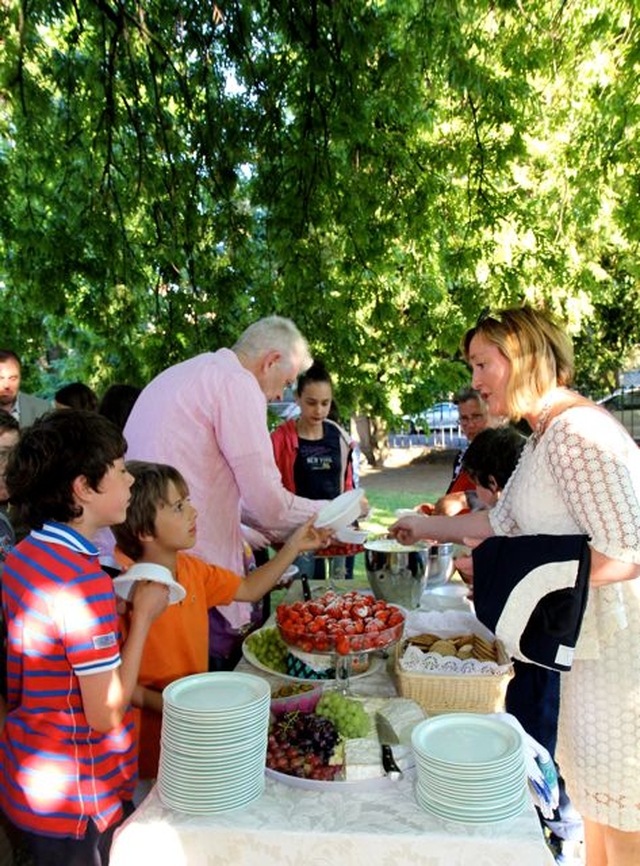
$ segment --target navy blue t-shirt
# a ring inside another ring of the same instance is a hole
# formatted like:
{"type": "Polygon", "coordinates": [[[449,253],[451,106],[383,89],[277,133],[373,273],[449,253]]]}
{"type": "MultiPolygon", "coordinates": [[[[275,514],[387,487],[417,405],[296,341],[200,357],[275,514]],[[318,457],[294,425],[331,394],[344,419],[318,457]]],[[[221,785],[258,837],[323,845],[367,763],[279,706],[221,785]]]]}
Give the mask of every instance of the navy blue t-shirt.
{"type": "Polygon", "coordinates": [[[341,461],[340,434],[337,428],[330,424],[323,423],[324,436],[320,440],[310,440],[298,437],[298,452],[294,465],[294,482],[297,495],[311,499],[333,499],[341,493],[341,476],[342,470],[341,461]]]}

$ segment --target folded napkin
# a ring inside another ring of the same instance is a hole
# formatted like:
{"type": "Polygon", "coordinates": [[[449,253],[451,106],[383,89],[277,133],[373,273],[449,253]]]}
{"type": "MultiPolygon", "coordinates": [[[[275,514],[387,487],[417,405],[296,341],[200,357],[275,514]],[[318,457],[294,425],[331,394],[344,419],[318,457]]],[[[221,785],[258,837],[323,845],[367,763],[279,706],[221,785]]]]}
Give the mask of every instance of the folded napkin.
{"type": "Polygon", "coordinates": [[[545,818],[551,819],[559,802],[559,793],[558,778],[555,764],[548,750],[526,732],[520,723],[512,714],[506,713],[488,714],[488,717],[507,723],[520,733],[522,738],[526,769],[529,787],[535,804],[545,818]]]}

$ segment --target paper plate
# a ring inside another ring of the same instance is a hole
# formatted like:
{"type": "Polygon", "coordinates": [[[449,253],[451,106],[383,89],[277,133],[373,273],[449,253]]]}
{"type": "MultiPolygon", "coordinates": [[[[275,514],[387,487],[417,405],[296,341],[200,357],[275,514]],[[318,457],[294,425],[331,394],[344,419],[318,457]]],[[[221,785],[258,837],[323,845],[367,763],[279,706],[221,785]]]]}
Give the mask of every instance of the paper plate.
{"type": "Polygon", "coordinates": [[[162,566],[151,564],[137,564],[132,566],[122,575],[113,579],[113,587],[118,597],[128,600],[133,586],[137,581],[144,580],[165,584],[169,587],[170,595],[169,605],[181,602],[186,597],[186,591],[183,586],[174,580],[170,571],[162,566]],[[169,574],[169,579],[165,576],[169,574]]]}
{"type": "Polygon", "coordinates": [[[355,521],[360,515],[360,501],[364,494],[364,490],[360,487],[345,492],[329,502],[320,510],[314,524],[315,528],[329,528],[336,530],[345,528],[355,521]]]}
{"type": "Polygon", "coordinates": [[[338,541],[345,544],[352,544],[361,545],[365,542],[369,535],[369,532],[365,530],[358,530],[347,527],[336,531],[335,536],[338,541]]]}
{"type": "Polygon", "coordinates": [[[299,572],[299,568],[294,563],[284,570],[278,582],[277,586],[289,586],[293,580],[299,572]]]}

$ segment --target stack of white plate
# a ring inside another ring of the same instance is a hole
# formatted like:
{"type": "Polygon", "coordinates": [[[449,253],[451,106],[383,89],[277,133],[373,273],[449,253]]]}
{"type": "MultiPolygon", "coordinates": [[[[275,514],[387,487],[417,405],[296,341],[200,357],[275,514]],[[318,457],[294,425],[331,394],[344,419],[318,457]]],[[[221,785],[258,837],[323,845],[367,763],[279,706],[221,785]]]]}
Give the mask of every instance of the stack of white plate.
{"type": "Polygon", "coordinates": [[[270,708],[270,687],[267,681],[259,677],[239,672],[213,672],[185,677],[169,685],[163,692],[163,712],[158,783],[158,790],[164,805],[179,811],[202,814],[223,812],[238,808],[258,798],[263,793],[270,708]]]}
{"type": "Polygon", "coordinates": [[[423,809],[440,818],[470,824],[482,824],[506,820],[519,814],[525,805],[528,792],[523,745],[520,733],[506,722],[473,714],[457,713],[433,717],[418,724],[412,732],[412,744],[416,760],[417,775],[416,798],[423,809]]]}

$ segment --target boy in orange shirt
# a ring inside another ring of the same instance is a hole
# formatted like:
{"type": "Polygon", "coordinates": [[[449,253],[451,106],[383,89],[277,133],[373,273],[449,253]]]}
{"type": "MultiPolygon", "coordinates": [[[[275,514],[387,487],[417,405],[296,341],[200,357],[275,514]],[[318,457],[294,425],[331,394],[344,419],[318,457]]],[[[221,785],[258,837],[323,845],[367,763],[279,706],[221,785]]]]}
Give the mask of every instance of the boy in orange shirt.
{"type": "MultiPolygon", "coordinates": [[[[118,547],[118,558],[166,566],[187,592],[184,600],[167,608],[150,629],[141,661],[137,687],[133,696],[139,739],[139,774],[141,779],[152,779],[157,776],[162,712],[162,689],[180,677],[208,671],[208,608],[237,601],[257,602],[277,584],[284,571],[302,551],[317,549],[327,542],[329,531],[313,529],[311,519],[292,534],[274,558],[244,577],[184,552],[195,545],[197,511],[190,502],[187,484],[178,470],[168,465],[130,460],[126,467],[135,480],[125,522],[112,528],[118,547]]],[[[126,632],[126,616],[122,627],[126,632]]]]}

